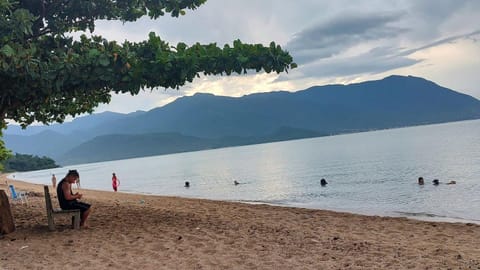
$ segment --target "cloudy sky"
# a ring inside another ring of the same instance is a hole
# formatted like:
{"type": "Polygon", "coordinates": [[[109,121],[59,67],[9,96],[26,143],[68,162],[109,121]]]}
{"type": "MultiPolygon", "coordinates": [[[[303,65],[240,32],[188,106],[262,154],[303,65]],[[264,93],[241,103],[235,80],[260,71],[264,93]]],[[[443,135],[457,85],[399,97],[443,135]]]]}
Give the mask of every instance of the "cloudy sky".
{"type": "Polygon", "coordinates": [[[178,90],[167,89],[149,90],[137,96],[121,95],[113,96],[111,104],[99,106],[97,112],[105,111],[128,112],[151,109],[168,103],[181,96],[202,92],[231,96],[240,96],[251,93],[278,90],[297,91],[316,85],[339,83],[345,84],[381,78],[394,74],[424,77],[446,87],[480,98],[480,0],[338,0],[334,1],[312,0],[208,0],[206,4],[194,11],[187,11],[187,15],[177,18],[166,16],[154,21],[146,19],[124,25],[118,22],[98,22],[95,34],[114,40],[143,41],[151,30],[173,45],[181,41],[188,44],[216,42],[220,46],[240,38],[243,42],[267,44],[274,40],[290,52],[299,67],[286,74],[281,75],[249,72],[246,76],[202,77],[178,90]]]}

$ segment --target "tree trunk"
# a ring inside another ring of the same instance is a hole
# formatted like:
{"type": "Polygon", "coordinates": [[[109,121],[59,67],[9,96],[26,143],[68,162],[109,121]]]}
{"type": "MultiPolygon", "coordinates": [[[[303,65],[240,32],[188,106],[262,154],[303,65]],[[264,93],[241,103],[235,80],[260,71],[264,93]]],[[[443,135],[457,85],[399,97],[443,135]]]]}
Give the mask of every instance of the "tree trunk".
{"type": "Polygon", "coordinates": [[[14,220],[12,215],[10,206],[8,198],[4,190],[0,190],[0,234],[7,234],[15,231],[15,227],[14,220]]]}

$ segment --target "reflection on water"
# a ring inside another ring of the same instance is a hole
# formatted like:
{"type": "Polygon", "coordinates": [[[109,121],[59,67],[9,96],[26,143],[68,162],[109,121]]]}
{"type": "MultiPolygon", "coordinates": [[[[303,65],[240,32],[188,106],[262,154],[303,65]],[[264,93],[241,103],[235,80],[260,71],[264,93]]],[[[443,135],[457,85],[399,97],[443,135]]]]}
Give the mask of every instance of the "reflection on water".
{"type": "Polygon", "coordinates": [[[381,215],[408,216],[419,218],[480,220],[480,141],[480,120],[361,133],[265,144],[115,161],[79,165],[56,169],[17,174],[17,179],[27,179],[31,182],[49,184],[52,172],[60,177],[73,167],[81,172],[82,187],[94,189],[111,190],[111,173],[115,171],[121,181],[120,191],[140,193],[265,203],[381,215]],[[456,179],[458,185],[430,185],[435,177],[443,183],[456,179]],[[416,178],[423,176],[426,182],[425,186],[416,186],[416,178]],[[323,177],[330,183],[325,187],[321,187],[319,182],[323,177]],[[189,181],[191,186],[188,190],[183,187],[185,181],[189,181]],[[235,186],[233,180],[243,184],[235,186]]]}

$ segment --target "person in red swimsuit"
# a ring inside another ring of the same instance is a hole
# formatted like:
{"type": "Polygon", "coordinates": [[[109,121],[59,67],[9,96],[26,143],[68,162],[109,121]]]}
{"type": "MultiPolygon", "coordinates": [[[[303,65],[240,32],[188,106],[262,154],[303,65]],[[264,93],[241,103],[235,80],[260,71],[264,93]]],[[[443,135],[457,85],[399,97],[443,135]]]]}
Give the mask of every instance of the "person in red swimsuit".
{"type": "Polygon", "coordinates": [[[112,186],[114,191],[117,192],[118,187],[120,186],[120,182],[117,178],[115,173],[112,173],[112,186]]]}

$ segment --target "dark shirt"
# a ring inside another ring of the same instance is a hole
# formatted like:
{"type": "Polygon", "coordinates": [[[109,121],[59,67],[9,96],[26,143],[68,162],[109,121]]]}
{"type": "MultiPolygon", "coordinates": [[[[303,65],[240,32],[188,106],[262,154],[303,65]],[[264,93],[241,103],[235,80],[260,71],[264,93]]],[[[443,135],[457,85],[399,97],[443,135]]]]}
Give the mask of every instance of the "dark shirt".
{"type": "MultiPolygon", "coordinates": [[[[75,200],[67,200],[63,191],[63,187],[62,189],[63,184],[66,180],[65,178],[61,180],[57,187],[57,196],[59,203],[59,204],[62,209],[67,209],[71,203],[72,202],[77,201],[75,200]]],[[[72,191],[70,190],[71,195],[73,195],[72,191]]]]}

